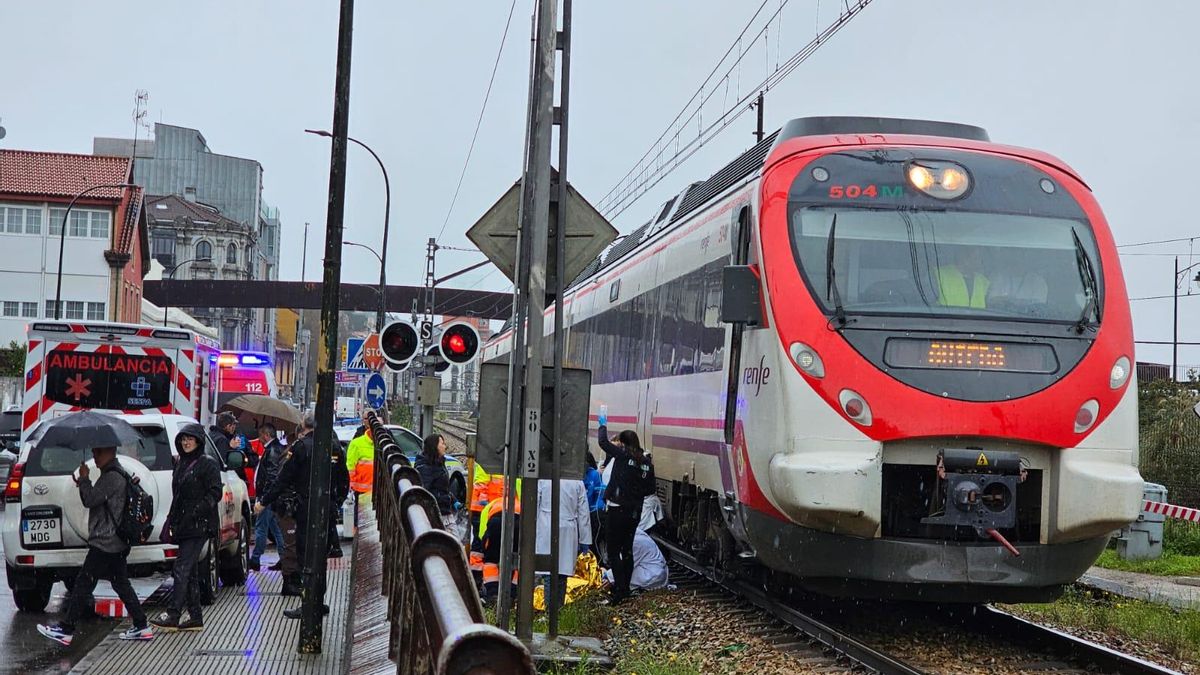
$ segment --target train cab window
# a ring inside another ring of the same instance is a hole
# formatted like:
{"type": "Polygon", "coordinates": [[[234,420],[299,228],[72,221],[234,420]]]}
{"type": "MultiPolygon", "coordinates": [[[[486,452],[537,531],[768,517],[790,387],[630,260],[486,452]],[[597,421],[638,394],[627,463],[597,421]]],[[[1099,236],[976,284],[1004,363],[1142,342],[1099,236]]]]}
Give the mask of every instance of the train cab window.
{"type": "Polygon", "coordinates": [[[1080,221],[1062,218],[1008,214],[944,211],[843,209],[812,207],[795,209],[791,215],[793,235],[800,265],[815,296],[828,312],[840,305],[844,313],[933,314],[996,319],[1061,322],[1098,321],[1102,287],[1097,249],[1090,230],[1080,221]]]}

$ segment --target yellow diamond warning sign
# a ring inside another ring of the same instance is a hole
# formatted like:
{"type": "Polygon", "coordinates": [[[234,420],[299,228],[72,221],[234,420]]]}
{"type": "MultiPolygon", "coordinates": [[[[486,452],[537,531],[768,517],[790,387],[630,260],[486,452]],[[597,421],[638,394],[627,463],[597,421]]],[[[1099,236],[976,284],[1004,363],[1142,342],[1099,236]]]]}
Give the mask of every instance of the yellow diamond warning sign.
{"type": "Polygon", "coordinates": [[[977,459],[976,466],[989,466],[989,462],[987,457],[986,457],[985,453],[981,452],[977,459]]]}

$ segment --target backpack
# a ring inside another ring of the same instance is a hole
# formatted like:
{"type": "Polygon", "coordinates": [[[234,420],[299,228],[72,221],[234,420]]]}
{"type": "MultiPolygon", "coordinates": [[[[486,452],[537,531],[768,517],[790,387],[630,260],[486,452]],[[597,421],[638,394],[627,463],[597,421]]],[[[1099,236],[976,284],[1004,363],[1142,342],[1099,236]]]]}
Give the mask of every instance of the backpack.
{"type": "Polygon", "coordinates": [[[109,508],[106,500],[105,507],[114,523],[116,536],[129,547],[144,544],[148,541],[153,528],[153,517],[154,513],[153,498],[118,464],[115,470],[126,480],[125,501],[121,518],[117,519],[109,508]]]}

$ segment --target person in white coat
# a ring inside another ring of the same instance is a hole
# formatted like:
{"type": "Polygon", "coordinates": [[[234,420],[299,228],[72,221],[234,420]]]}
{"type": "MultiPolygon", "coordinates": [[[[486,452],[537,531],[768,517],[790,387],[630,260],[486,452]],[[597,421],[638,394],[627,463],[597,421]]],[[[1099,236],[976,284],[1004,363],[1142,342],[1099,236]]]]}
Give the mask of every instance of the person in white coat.
{"type": "MultiPolygon", "coordinates": [[[[592,543],[591,520],[586,488],[581,480],[565,480],[560,480],[559,547],[558,575],[560,599],[565,591],[566,578],[574,574],[578,554],[587,551],[592,543]]],[[[551,550],[551,481],[547,479],[538,480],[538,500],[536,550],[537,555],[549,555],[551,550]]]]}

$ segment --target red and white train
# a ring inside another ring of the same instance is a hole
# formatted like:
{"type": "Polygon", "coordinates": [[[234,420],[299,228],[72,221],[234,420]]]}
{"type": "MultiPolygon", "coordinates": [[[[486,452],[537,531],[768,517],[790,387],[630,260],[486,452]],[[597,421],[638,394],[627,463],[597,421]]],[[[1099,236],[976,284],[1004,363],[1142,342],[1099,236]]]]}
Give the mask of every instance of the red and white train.
{"type": "MultiPolygon", "coordinates": [[[[824,592],[953,601],[1045,600],[1079,577],[1102,550],[1110,533],[1137,518],[1141,505],[1133,338],[1128,299],[1112,234],[1087,184],[1061,160],[1041,152],[995,144],[977,126],[877,118],[795,119],[707,180],[693,184],[586,270],[565,297],[566,365],[593,370],[592,413],[607,403],[611,430],[635,429],[652,454],[673,537],[724,565],[754,562],[824,592]]],[[[485,348],[486,361],[510,349],[511,333],[502,333],[485,348]]]]}

